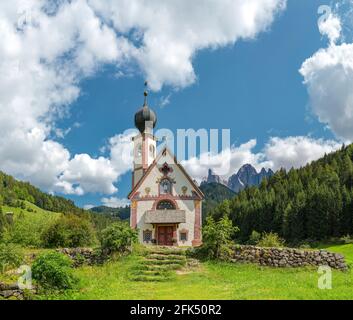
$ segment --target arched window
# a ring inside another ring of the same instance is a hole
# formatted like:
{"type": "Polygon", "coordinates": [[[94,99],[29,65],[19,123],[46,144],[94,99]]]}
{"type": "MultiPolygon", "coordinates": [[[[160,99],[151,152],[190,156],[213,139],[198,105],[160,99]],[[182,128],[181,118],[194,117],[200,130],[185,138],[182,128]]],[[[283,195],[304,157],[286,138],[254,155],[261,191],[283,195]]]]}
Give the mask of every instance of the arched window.
{"type": "Polygon", "coordinates": [[[150,157],[154,157],[153,158],[155,157],[155,147],[152,145],[150,145],[149,149],[150,157]]]}
{"type": "Polygon", "coordinates": [[[163,179],[160,183],[160,194],[172,194],[172,185],[171,181],[167,179],[163,179]]]}
{"type": "Polygon", "coordinates": [[[164,200],[160,201],[157,205],[157,210],[175,210],[176,208],[173,202],[172,202],[168,200],[164,200]]]}
{"type": "Polygon", "coordinates": [[[137,157],[141,157],[142,155],[142,145],[140,142],[137,146],[136,151],[136,155],[137,157]]]}

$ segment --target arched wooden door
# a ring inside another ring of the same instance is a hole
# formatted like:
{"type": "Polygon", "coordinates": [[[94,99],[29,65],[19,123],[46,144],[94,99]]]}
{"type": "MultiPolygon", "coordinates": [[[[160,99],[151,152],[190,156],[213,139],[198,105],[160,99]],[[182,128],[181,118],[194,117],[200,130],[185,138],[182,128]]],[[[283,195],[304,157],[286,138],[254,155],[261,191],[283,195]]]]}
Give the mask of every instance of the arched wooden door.
{"type": "Polygon", "coordinates": [[[172,246],[173,244],[173,226],[158,226],[158,245],[167,246],[172,246]]]}

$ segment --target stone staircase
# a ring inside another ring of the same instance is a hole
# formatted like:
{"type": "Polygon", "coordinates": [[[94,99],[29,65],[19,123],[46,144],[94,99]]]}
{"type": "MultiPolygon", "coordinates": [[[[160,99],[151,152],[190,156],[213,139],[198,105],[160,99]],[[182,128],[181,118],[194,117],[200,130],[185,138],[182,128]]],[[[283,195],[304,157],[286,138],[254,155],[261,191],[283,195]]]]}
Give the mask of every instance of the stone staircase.
{"type": "Polygon", "coordinates": [[[185,266],[187,261],[185,251],[184,249],[170,247],[166,247],[156,246],[157,247],[146,248],[146,249],[138,262],[136,267],[132,271],[131,269],[130,279],[136,281],[166,281],[172,278],[175,273],[174,271],[181,269],[185,266]]]}

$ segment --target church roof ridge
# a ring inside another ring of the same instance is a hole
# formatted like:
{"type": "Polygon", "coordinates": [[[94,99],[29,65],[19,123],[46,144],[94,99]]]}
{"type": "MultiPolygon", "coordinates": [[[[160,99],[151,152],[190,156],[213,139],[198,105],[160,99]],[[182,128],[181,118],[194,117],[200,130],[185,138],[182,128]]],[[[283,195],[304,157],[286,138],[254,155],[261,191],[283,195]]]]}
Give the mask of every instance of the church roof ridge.
{"type": "Polygon", "coordinates": [[[145,173],[138,182],[129,194],[127,199],[131,199],[141,185],[152,170],[157,164],[160,159],[165,152],[168,152],[173,158],[175,163],[186,177],[194,188],[201,199],[204,199],[204,194],[191,177],[187,172],[183,166],[178,162],[176,157],[166,145],[159,153],[153,162],[148,168],[145,173]]]}

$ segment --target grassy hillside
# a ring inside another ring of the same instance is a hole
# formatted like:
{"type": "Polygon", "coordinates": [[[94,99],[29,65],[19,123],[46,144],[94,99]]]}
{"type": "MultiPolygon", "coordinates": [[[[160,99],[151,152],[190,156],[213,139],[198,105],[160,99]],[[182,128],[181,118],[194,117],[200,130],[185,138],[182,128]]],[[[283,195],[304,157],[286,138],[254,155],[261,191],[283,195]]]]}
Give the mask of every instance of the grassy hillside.
{"type": "Polygon", "coordinates": [[[128,206],[120,208],[114,208],[103,206],[99,206],[91,209],[89,210],[95,213],[110,215],[110,216],[121,219],[122,220],[128,220],[130,217],[130,206],[128,206]]]}
{"type": "Polygon", "coordinates": [[[0,206],[21,207],[21,203],[24,201],[31,203],[42,209],[55,212],[70,213],[81,213],[85,210],[76,207],[73,201],[66,199],[62,197],[54,196],[43,192],[29,183],[16,180],[15,178],[0,171],[0,206]]]}
{"type": "Polygon", "coordinates": [[[4,239],[11,242],[18,243],[24,246],[39,247],[41,244],[40,234],[57,219],[61,216],[61,213],[56,213],[42,209],[27,201],[23,201],[21,204],[21,208],[6,206],[1,207],[5,217],[7,213],[13,213],[13,221],[9,221],[9,226],[5,232],[4,239]]]}

